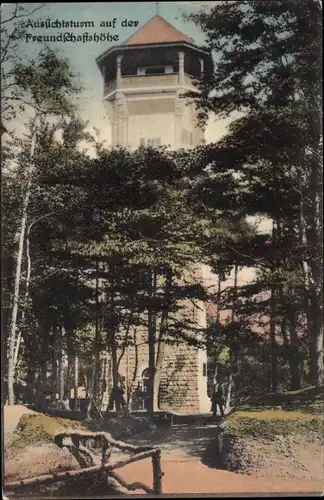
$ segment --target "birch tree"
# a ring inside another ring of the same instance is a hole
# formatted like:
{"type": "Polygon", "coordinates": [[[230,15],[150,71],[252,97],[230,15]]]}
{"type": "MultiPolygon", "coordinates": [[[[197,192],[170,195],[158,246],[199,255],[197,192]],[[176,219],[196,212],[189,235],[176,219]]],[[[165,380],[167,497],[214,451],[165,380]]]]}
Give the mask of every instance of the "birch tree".
{"type": "Polygon", "coordinates": [[[18,169],[24,180],[21,199],[20,220],[16,238],[18,242],[15,260],[15,274],[11,320],[8,343],[8,392],[9,404],[14,404],[13,382],[14,378],[17,341],[17,325],[21,280],[24,247],[28,217],[28,211],[32,189],[35,151],[38,147],[38,135],[41,125],[50,117],[60,117],[64,115],[73,114],[75,109],[71,99],[79,89],[73,82],[74,76],[66,59],[60,59],[52,50],[45,50],[39,56],[38,60],[24,64],[19,62],[10,70],[17,89],[21,89],[21,94],[28,97],[28,102],[25,96],[23,100],[32,108],[32,116],[27,123],[27,137],[23,140],[18,139],[16,143],[22,152],[17,159],[18,169]]]}

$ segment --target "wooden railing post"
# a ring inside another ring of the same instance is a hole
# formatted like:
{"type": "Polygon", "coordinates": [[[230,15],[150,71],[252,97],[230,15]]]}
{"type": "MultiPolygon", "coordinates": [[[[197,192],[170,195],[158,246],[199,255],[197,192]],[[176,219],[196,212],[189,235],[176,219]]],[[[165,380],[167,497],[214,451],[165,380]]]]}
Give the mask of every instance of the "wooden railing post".
{"type": "Polygon", "coordinates": [[[158,450],[152,455],[153,475],[153,489],[155,494],[162,494],[162,479],[163,475],[161,467],[161,452],[162,451],[158,450]]]}
{"type": "Polygon", "coordinates": [[[61,448],[66,447],[73,455],[77,460],[81,468],[79,469],[48,474],[7,483],[4,488],[8,491],[13,491],[25,487],[39,488],[40,485],[51,484],[60,481],[69,480],[72,478],[79,478],[92,477],[94,481],[101,482],[101,478],[109,481],[114,486],[118,487],[118,484],[130,491],[141,490],[148,494],[162,494],[162,481],[163,473],[161,469],[161,450],[136,446],[120,441],[114,440],[109,433],[103,432],[96,432],[70,431],[58,433],[54,437],[54,441],[57,446],[61,448]],[[129,484],[114,471],[130,464],[150,457],[152,458],[153,474],[153,489],[140,482],[136,482],[129,484]],[[129,457],[109,464],[112,447],[134,453],[129,457]],[[97,445],[101,444],[102,458],[100,465],[94,465],[97,461],[95,455],[86,447],[87,441],[95,440],[97,445]]]}

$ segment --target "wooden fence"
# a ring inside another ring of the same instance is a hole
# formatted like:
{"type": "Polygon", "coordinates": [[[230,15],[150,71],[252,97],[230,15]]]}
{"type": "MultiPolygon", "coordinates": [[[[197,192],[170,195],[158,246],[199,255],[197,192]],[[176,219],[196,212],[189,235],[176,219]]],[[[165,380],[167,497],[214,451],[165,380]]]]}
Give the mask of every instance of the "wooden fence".
{"type": "Polygon", "coordinates": [[[139,447],[120,441],[114,440],[109,433],[103,432],[80,432],[62,432],[54,436],[54,442],[61,448],[66,447],[78,462],[81,468],[52,474],[47,474],[32,478],[6,483],[4,489],[6,492],[15,491],[25,488],[44,485],[76,478],[90,477],[92,476],[107,482],[107,485],[118,488],[120,485],[130,491],[140,489],[149,494],[162,494],[162,481],[163,473],[161,469],[161,451],[155,448],[139,447]],[[137,482],[129,484],[122,478],[115,471],[129,464],[150,457],[152,458],[153,478],[153,489],[140,482],[137,482]],[[111,463],[112,448],[117,448],[125,452],[132,452],[131,456],[111,463]],[[96,464],[98,458],[89,448],[101,448],[101,464],[96,464]]]}

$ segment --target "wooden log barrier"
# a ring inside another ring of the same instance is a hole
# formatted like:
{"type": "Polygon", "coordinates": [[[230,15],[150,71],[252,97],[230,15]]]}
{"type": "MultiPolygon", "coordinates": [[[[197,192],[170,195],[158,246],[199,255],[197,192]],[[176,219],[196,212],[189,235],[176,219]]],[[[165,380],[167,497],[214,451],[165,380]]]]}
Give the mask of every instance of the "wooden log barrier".
{"type": "Polygon", "coordinates": [[[77,460],[81,468],[54,474],[47,474],[32,478],[7,483],[5,487],[6,491],[13,491],[18,488],[36,486],[82,477],[92,476],[97,474],[105,476],[113,482],[117,482],[124,487],[131,491],[141,489],[147,493],[162,494],[162,481],[163,473],[161,469],[161,451],[155,448],[139,447],[113,439],[109,433],[103,432],[92,432],[74,431],[72,432],[63,432],[59,433],[54,436],[54,442],[61,448],[66,447],[77,460]],[[113,471],[137,461],[145,459],[151,457],[153,470],[153,489],[140,482],[129,484],[113,471]],[[125,459],[119,460],[113,463],[108,463],[111,456],[111,447],[115,447],[124,451],[131,451],[133,455],[125,459]],[[91,444],[101,448],[101,465],[95,465],[96,457],[88,448],[91,444]]]}
{"type": "MultiPolygon", "coordinates": [[[[161,450],[151,450],[150,450],[136,454],[126,459],[118,461],[109,465],[103,465],[95,466],[53,474],[49,474],[8,483],[4,486],[6,491],[12,491],[22,487],[28,487],[43,484],[48,484],[80,477],[85,477],[90,476],[98,472],[105,472],[109,475],[114,470],[125,466],[136,461],[151,457],[161,450]]],[[[161,483],[157,482],[157,488],[162,491],[161,483]]],[[[157,492],[154,486],[152,491],[150,488],[146,487],[151,492],[157,492]]],[[[112,476],[118,481],[119,476],[113,474],[112,476]]],[[[133,483],[133,490],[134,488],[134,484],[142,484],[140,483],[133,483]]],[[[121,483],[124,487],[125,481],[124,484],[121,483]]]]}
{"type": "Polygon", "coordinates": [[[155,494],[162,494],[162,481],[163,473],[161,467],[161,452],[160,450],[156,450],[152,456],[153,476],[153,489],[155,494]]]}
{"type": "Polygon", "coordinates": [[[148,494],[153,494],[155,493],[154,489],[148,487],[144,484],[140,482],[136,482],[129,484],[120,476],[115,473],[116,472],[111,471],[108,476],[109,477],[109,481],[113,487],[114,486],[117,490],[119,485],[123,486],[125,488],[130,491],[134,491],[140,489],[147,493],[148,494]]]}

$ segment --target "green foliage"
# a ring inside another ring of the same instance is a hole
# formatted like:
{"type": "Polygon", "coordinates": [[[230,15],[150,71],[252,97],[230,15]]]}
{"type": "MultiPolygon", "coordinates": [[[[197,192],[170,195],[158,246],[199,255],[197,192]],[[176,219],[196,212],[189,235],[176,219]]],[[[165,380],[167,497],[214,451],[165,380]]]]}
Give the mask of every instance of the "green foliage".
{"type": "Polygon", "coordinates": [[[217,359],[217,362],[222,364],[226,364],[230,359],[230,349],[226,346],[224,346],[219,355],[217,359]]]}
{"type": "Polygon", "coordinates": [[[286,391],[275,394],[271,393],[266,393],[262,395],[258,394],[249,398],[239,406],[240,410],[245,411],[260,411],[266,408],[270,408],[279,406],[284,410],[293,412],[298,411],[309,414],[320,415],[322,414],[324,401],[324,386],[317,387],[307,387],[304,389],[293,391],[286,391]]]}
{"type": "Polygon", "coordinates": [[[12,119],[21,118],[21,114],[32,108],[39,113],[48,113],[62,116],[73,111],[76,107],[71,102],[80,89],[80,85],[76,83],[76,77],[71,70],[69,60],[60,57],[58,53],[47,47],[41,46],[39,53],[33,58],[28,57],[24,50],[25,41],[28,30],[26,20],[31,19],[36,12],[42,9],[43,5],[33,8],[19,4],[13,4],[7,8],[8,16],[1,19],[1,82],[2,116],[6,123],[12,119]]]}
{"type": "Polygon", "coordinates": [[[242,436],[250,436],[263,439],[272,439],[279,435],[285,436],[298,435],[303,435],[310,439],[314,437],[322,439],[324,429],[323,425],[322,412],[324,400],[324,386],[319,387],[309,387],[303,390],[295,391],[282,392],[275,394],[268,394],[251,397],[242,404],[237,406],[237,410],[229,418],[226,424],[226,429],[230,434],[242,436]]]}
{"type": "Polygon", "coordinates": [[[47,49],[39,54],[38,60],[27,64],[19,63],[15,66],[12,72],[17,87],[30,96],[30,100],[38,110],[50,114],[58,115],[59,114],[64,115],[72,112],[75,108],[71,102],[71,97],[74,97],[82,88],[74,84],[75,76],[71,70],[69,60],[60,58],[53,50],[47,49]]]}
{"type": "Polygon", "coordinates": [[[226,429],[230,434],[265,439],[272,439],[279,435],[287,436],[298,435],[308,436],[308,438],[315,437],[322,437],[323,433],[323,419],[298,412],[286,412],[279,410],[266,410],[255,413],[251,412],[238,412],[233,414],[226,423],[226,429]]]}
{"type": "Polygon", "coordinates": [[[14,453],[22,452],[28,446],[32,446],[47,443],[52,443],[54,435],[60,431],[63,431],[67,429],[84,430],[83,426],[78,422],[57,417],[51,417],[41,414],[32,415],[26,414],[21,417],[16,430],[13,442],[12,443],[11,448],[14,453]]]}
{"type": "Polygon", "coordinates": [[[62,328],[66,331],[65,347],[70,356],[80,355],[86,373],[92,354],[108,349],[113,353],[135,343],[137,330],[149,329],[148,314],[154,314],[157,326],[165,316],[167,325],[155,332],[172,344],[184,339],[192,345],[209,344],[219,360],[237,373],[234,388],[236,397],[268,391],[271,372],[280,390],[307,382],[309,342],[319,334],[316,319],[322,317],[318,300],[321,295],[320,236],[322,229],[318,212],[318,198],[321,187],[321,139],[318,131],[321,120],[320,23],[318,2],[307,0],[303,2],[221,2],[188,17],[203,29],[209,50],[217,52],[214,73],[199,82],[201,93],[189,95],[199,107],[202,122],[212,110],[216,117],[229,116],[235,110],[244,114],[232,123],[227,134],[218,143],[175,152],[166,149],[139,148],[136,152],[119,147],[107,151],[86,130],[86,125],[77,116],[73,100],[79,89],[68,61],[51,50],[42,50],[35,61],[11,60],[10,80],[15,91],[9,98],[35,110],[39,125],[29,123],[29,140],[15,143],[21,150],[5,151],[6,166],[16,162],[15,173],[6,173],[4,186],[6,253],[9,270],[6,275],[8,303],[12,284],[12,258],[21,201],[26,192],[31,155],[31,136],[35,137],[28,224],[32,276],[25,318],[22,328],[25,345],[24,358],[40,368],[52,359],[62,328]],[[217,291],[205,289],[193,268],[197,262],[209,265],[223,282],[233,269],[256,268],[257,274],[253,283],[217,291]],[[210,321],[207,330],[198,328],[188,307],[201,300],[216,302],[219,310],[230,312],[226,321],[210,321]],[[262,215],[274,220],[271,234],[259,234],[246,219],[247,215],[262,215]],[[97,155],[93,160],[77,147],[83,139],[96,147],[97,155]],[[48,119],[51,114],[64,117],[53,124],[48,119]],[[55,139],[58,131],[62,131],[62,141],[55,139]]]}
{"type": "MultiPolygon", "coordinates": [[[[322,95],[321,84],[321,5],[315,0],[283,2],[221,2],[186,18],[199,25],[206,36],[206,44],[214,56],[214,74],[210,77],[205,76],[199,81],[200,94],[188,93],[199,109],[201,121],[205,123],[209,112],[213,112],[217,118],[228,117],[235,111],[242,115],[233,120],[226,135],[218,143],[201,147],[200,158],[208,168],[208,175],[201,179],[198,193],[209,212],[219,209],[218,200],[224,197],[232,216],[261,215],[273,219],[272,235],[251,235],[236,242],[235,246],[220,253],[219,268],[233,265],[254,267],[258,270],[255,283],[241,287],[235,287],[221,294],[221,304],[233,308],[240,332],[256,325],[265,329],[281,329],[283,348],[276,345],[277,341],[272,339],[272,364],[273,382],[284,380],[288,361],[292,385],[300,384],[300,377],[305,356],[305,333],[311,346],[311,373],[314,383],[323,383],[323,351],[314,352],[314,344],[323,345],[321,327],[316,318],[323,316],[321,307],[322,285],[319,257],[322,253],[322,221],[319,209],[322,187],[322,95]]],[[[260,360],[260,377],[265,359],[260,360]]]]}
{"type": "MultiPolygon", "coordinates": [[[[217,4],[208,10],[202,8],[199,13],[188,16],[190,20],[199,25],[205,34],[208,47],[218,55],[215,65],[215,70],[212,79],[204,79],[201,83],[202,96],[197,97],[201,111],[206,112],[212,109],[219,115],[232,113],[232,111],[241,110],[245,112],[265,110],[274,106],[279,109],[291,104],[291,97],[297,92],[303,93],[303,97],[308,97],[304,89],[314,85],[320,85],[321,73],[321,53],[320,49],[321,29],[321,4],[314,0],[302,2],[295,1],[289,2],[225,2],[217,4]],[[214,95],[209,95],[212,90],[214,95]]],[[[264,126],[259,132],[264,133],[264,126]]]]}

